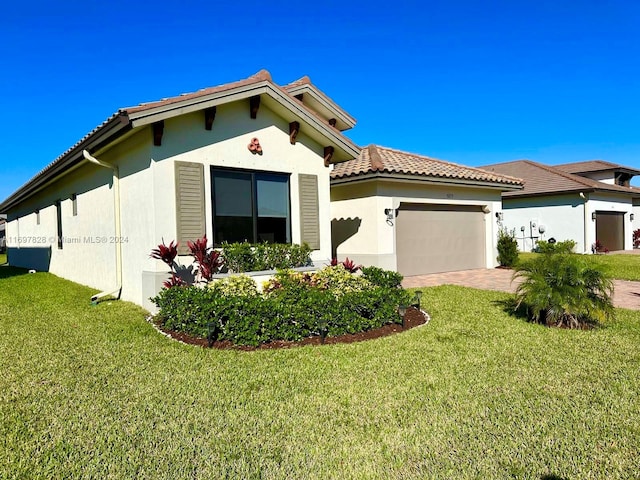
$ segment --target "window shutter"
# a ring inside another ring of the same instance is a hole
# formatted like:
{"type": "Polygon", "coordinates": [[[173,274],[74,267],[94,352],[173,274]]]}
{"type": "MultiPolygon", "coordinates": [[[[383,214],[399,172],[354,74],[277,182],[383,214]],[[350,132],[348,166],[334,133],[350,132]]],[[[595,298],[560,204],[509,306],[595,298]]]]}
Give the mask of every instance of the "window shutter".
{"type": "Polygon", "coordinates": [[[318,187],[318,179],[316,175],[302,174],[298,174],[299,183],[300,214],[301,236],[301,243],[306,243],[314,250],[320,249],[319,212],[318,187]]]}
{"type": "Polygon", "coordinates": [[[177,239],[179,243],[178,252],[180,256],[190,254],[186,241],[193,241],[205,235],[205,213],[204,190],[204,165],[199,163],[175,161],[176,212],[177,239]]]}

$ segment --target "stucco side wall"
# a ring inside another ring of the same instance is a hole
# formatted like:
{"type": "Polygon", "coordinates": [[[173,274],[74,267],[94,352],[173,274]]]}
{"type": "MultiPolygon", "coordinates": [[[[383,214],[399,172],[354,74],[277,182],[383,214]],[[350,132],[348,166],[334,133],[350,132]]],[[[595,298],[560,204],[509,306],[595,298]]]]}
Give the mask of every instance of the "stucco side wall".
{"type": "MultiPolygon", "coordinates": [[[[155,203],[157,197],[153,166],[150,158],[152,133],[150,128],[144,128],[100,155],[98,159],[118,166],[120,181],[120,195],[122,258],[122,299],[144,305],[144,297],[142,287],[142,271],[149,270],[167,271],[166,265],[151,259],[148,253],[161,241],[155,242],[156,218],[162,215],[155,203]]],[[[112,235],[115,235],[115,223],[111,223],[112,235]]]]}
{"type": "Polygon", "coordinates": [[[343,222],[342,228],[348,230],[350,221],[352,235],[337,246],[337,254],[340,259],[347,256],[359,263],[397,270],[395,218],[387,220],[385,209],[395,210],[403,203],[416,203],[482,206],[485,210],[485,242],[486,248],[485,257],[487,269],[495,266],[497,257],[496,242],[498,225],[495,213],[501,211],[500,191],[473,187],[465,187],[450,185],[431,185],[418,182],[404,182],[384,180],[374,180],[365,182],[332,186],[331,201],[331,215],[335,226],[337,222],[343,222]]]}
{"type": "Polygon", "coordinates": [[[12,265],[27,268],[44,269],[43,260],[48,250],[49,261],[48,271],[64,278],[101,290],[114,287],[116,282],[114,237],[113,181],[111,171],[86,163],[44,189],[10,212],[7,227],[9,261],[12,265]],[[57,215],[55,203],[59,199],[61,203],[63,248],[59,250],[57,239],[57,215]],[[73,216],[72,193],[77,197],[77,215],[73,216]],[[36,210],[40,210],[40,223],[37,222],[36,210]]]}

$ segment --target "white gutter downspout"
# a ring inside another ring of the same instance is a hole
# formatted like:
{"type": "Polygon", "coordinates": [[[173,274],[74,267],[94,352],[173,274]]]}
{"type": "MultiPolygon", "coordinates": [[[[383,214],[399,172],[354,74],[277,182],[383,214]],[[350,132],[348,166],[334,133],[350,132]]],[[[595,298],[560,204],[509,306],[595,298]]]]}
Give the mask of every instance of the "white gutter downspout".
{"type": "Polygon", "coordinates": [[[590,250],[587,244],[588,242],[588,233],[587,226],[590,225],[590,220],[588,216],[588,212],[587,208],[589,200],[589,197],[582,192],[580,192],[579,195],[584,201],[583,207],[584,213],[584,230],[583,234],[584,252],[586,254],[590,252],[590,250]]]}
{"type": "Polygon", "coordinates": [[[99,299],[108,296],[115,295],[118,300],[120,298],[122,287],[122,242],[120,242],[121,236],[120,190],[119,185],[119,171],[118,167],[99,160],[89,154],[87,150],[83,150],[83,155],[85,159],[95,164],[105,168],[111,169],[113,173],[114,207],[115,230],[116,262],[116,270],[117,284],[115,289],[102,292],[91,297],[91,302],[95,304],[99,299]]]}

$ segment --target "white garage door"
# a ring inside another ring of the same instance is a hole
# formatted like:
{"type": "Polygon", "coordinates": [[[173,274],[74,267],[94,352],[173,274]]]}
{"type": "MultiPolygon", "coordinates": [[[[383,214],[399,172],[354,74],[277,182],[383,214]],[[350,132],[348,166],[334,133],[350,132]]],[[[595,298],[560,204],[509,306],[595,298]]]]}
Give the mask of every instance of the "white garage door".
{"type": "Polygon", "coordinates": [[[401,204],[396,221],[396,251],[398,271],[405,276],[480,268],[485,268],[485,216],[480,206],[401,204]]]}

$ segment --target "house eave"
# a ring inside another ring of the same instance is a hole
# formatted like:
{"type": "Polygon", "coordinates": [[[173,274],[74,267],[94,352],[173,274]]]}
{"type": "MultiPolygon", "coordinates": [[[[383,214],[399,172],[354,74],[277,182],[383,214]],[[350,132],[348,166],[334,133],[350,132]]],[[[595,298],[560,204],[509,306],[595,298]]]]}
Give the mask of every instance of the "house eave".
{"type": "Polygon", "coordinates": [[[0,205],[0,212],[6,213],[25,200],[59,178],[65,175],[86,161],[82,154],[82,150],[95,151],[113,143],[128,132],[132,130],[132,126],[128,120],[121,115],[116,115],[95,131],[79,142],[68,151],[48,165],[7,198],[0,205]]]}
{"type": "Polygon", "coordinates": [[[581,193],[599,193],[611,195],[617,195],[630,196],[640,198],[640,192],[630,191],[621,191],[596,188],[590,187],[592,188],[586,188],[566,190],[559,191],[545,192],[527,193],[523,192],[509,193],[503,196],[503,199],[514,199],[549,196],[564,195],[575,195],[581,193]]]}
{"type": "Polygon", "coordinates": [[[305,84],[289,87],[285,87],[288,93],[293,96],[301,94],[309,95],[325,109],[330,112],[331,112],[338,122],[342,123],[342,130],[353,128],[356,123],[356,119],[354,118],[341,108],[322,92],[312,85],[305,84]]]}
{"type": "Polygon", "coordinates": [[[335,156],[335,162],[344,161],[356,157],[361,150],[342,134],[311,113],[288,94],[276,87],[269,81],[264,80],[253,84],[239,86],[235,88],[221,92],[217,92],[195,99],[191,99],[158,106],[154,108],[126,113],[134,128],[139,126],[146,125],[177,116],[236,101],[242,100],[257,95],[265,95],[282,105],[294,115],[289,121],[299,121],[312,127],[311,131],[303,129],[308,135],[323,144],[330,144],[338,149],[335,156]]]}
{"type": "Polygon", "coordinates": [[[480,188],[487,188],[502,191],[512,191],[521,189],[523,186],[503,184],[493,182],[445,177],[426,176],[426,175],[399,174],[380,172],[371,172],[368,173],[339,178],[331,178],[331,185],[339,185],[350,184],[374,180],[396,181],[410,183],[416,183],[440,186],[444,184],[459,186],[466,186],[480,188]]]}
{"type": "Polygon", "coordinates": [[[291,121],[296,120],[312,127],[304,129],[305,133],[324,146],[332,146],[336,149],[331,163],[337,163],[357,157],[361,150],[340,132],[327,124],[286,93],[267,81],[256,82],[194,99],[192,98],[147,109],[123,109],[80,141],[69,150],[51,163],[1,203],[0,212],[5,213],[43,188],[64,175],[84,161],[82,151],[86,149],[91,153],[99,150],[103,151],[120,137],[128,132],[156,122],[210,107],[232,102],[263,94],[288,110],[291,114],[291,121]]]}

